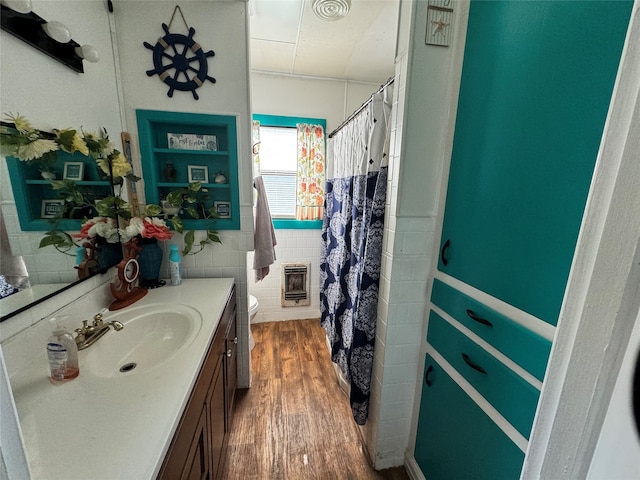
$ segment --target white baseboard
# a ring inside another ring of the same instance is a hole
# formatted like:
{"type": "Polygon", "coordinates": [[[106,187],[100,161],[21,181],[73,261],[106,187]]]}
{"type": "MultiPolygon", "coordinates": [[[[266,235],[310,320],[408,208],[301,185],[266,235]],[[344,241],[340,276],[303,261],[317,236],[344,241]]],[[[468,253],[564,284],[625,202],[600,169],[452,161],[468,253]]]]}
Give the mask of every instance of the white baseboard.
{"type": "Polygon", "coordinates": [[[405,457],[405,468],[411,480],[426,480],[415,459],[411,454],[407,453],[405,457]]]}

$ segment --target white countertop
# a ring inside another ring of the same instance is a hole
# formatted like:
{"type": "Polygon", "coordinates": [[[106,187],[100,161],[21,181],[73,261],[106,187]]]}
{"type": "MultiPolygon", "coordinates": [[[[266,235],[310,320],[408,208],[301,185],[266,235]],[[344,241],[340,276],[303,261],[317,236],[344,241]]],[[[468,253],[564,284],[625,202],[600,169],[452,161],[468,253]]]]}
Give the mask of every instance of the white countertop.
{"type": "Polygon", "coordinates": [[[33,285],[26,289],[22,290],[4,298],[0,299],[0,316],[3,316],[32,303],[64,287],[68,286],[68,283],[58,283],[56,284],[43,284],[33,285]]]}
{"type": "MultiPolygon", "coordinates": [[[[57,387],[48,381],[45,343],[33,345],[34,335],[18,335],[11,339],[12,349],[31,349],[33,353],[17,372],[12,372],[10,380],[19,416],[28,461],[33,480],[136,480],[155,479],[188,399],[234,282],[230,279],[187,279],[178,287],[167,286],[152,290],[142,299],[129,308],[162,303],[187,305],[202,313],[202,327],[192,343],[177,352],[165,363],[144,372],[131,372],[110,378],[96,376],[83,366],[83,360],[103,339],[79,354],[80,374],[78,378],[57,387]]],[[[90,318],[95,312],[78,312],[78,325],[83,318],[90,318]]],[[[127,311],[124,309],[104,315],[107,322],[110,315],[127,311]]],[[[106,335],[119,335],[111,329],[106,335]]]]}

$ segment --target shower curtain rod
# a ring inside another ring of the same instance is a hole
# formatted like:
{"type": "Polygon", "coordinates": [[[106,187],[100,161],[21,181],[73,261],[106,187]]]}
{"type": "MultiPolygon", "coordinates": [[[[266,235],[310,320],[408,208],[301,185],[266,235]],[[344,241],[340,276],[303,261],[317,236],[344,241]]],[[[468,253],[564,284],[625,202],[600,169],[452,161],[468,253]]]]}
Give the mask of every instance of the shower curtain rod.
{"type": "Polygon", "coordinates": [[[371,102],[374,95],[383,91],[385,88],[394,83],[394,78],[392,75],[389,80],[370,96],[368,100],[366,101],[355,111],[344,121],[335,129],[328,135],[328,138],[331,138],[343,128],[352,120],[371,102]]]}

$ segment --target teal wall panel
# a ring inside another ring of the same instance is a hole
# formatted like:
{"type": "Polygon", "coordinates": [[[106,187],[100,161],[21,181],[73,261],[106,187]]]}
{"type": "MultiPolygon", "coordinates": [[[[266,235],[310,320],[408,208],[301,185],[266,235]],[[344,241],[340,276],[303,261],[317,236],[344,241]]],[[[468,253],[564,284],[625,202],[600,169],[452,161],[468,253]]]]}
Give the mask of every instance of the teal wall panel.
{"type": "Polygon", "coordinates": [[[447,264],[440,260],[438,269],[551,324],[556,324],[573,255],[632,6],[632,1],[510,1],[472,1],[470,10],[442,239],[450,245],[444,254],[447,264]]]}
{"type": "Polygon", "coordinates": [[[429,319],[428,341],[481,395],[525,437],[529,438],[540,392],[521,377],[504,365],[434,312],[431,312],[429,319]],[[483,372],[475,370],[473,366],[481,368],[483,372]],[[463,355],[467,358],[466,362],[463,355]]]}
{"type": "Polygon", "coordinates": [[[435,278],[433,285],[431,299],[433,303],[455,319],[537,378],[537,380],[543,381],[551,348],[551,342],[496,311],[488,307],[435,278]],[[471,315],[487,320],[492,326],[486,325],[472,319],[471,315]]]}
{"type": "Polygon", "coordinates": [[[423,377],[422,397],[414,456],[426,479],[431,480],[512,480],[519,478],[524,458],[524,454],[428,354],[424,365],[430,387],[423,377]]]}

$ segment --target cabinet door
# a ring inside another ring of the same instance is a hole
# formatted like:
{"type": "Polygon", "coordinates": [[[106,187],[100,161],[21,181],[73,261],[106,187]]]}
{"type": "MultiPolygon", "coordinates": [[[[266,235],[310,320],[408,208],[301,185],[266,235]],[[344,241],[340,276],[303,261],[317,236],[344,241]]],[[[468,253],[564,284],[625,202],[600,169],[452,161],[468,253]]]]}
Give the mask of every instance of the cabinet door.
{"type": "Polygon", "coordinates": [[[230,320],[225,341],[226,345],[226,353],[224,365],[225,369],[225,426],[226,432],[230,432],[233,418],[233,405],[237,383],[237,345],[238,341],[236,324],[237,316],[234,308],[232,316],[230,320]]]}
{"type": "Polygon", "coordinates": [[[185,469],[180,480],[210,480],[210,467],[208,453],[208,433],[206,427],[206,412],[204,408],[199,420],[197,430],[190,448],[188,456],[185,462],[185,469]]]}
{"type": "Polygon", "coordinates": [[[431,357],[427,354],[414,456],[424,475],[429,480],[483,480],[518,480],[525,455],[453,380],[446,373],[431,357]]]}
{"type": "Polygon", "coordinates": [[[210,447],[212,466],[212,479],[220,479],[221,472],[223,465],[221,461],[223,456],[224,449],[225,427],[224,394],[225,396],[224,376],[221,368],[219,369],[215,376],[212,393],[208,401],[208,410],[210,441],[210,447]]]}
{"type": "Polygon", "coordinates": [[[556,324],[573,255],[631,11],[632,1],[546,2],[516,2],[507,1],[471,1],[441,246],[440,270],[549,323],[556,324]]]}

